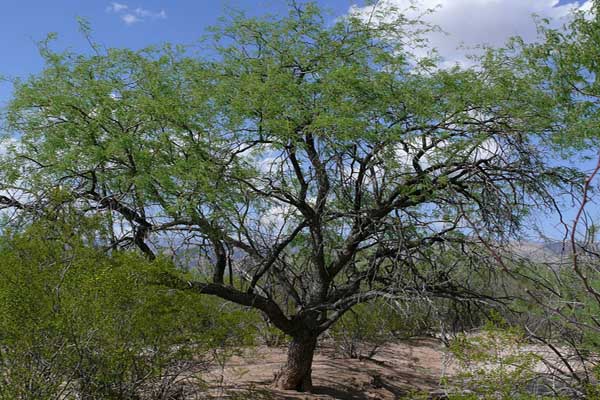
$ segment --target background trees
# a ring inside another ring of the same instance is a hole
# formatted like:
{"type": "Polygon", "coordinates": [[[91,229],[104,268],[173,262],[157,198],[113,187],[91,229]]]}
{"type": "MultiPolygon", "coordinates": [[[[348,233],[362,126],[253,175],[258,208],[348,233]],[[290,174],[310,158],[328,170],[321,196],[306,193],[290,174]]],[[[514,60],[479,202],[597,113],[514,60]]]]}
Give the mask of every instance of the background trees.
{"type": "Polygon", "coordinates": [[[27,223],[54,207],[67,207],[81,217],[93,214],[103,222],[94,243],[109,250],[135,246],[152,261],[168,245],[197,253],[208,267],[201,279],[174,273],[163,274],[162,285],[211,295],[262,311],[276,327],[291,337],[288,361],[276,379],[281,388],[303,390],[311,388],[310,369],[317,337],[355,305],[377,298],[441,297],[459,301],[502,301],[503,294],[482,292],[479,282],[492,279],[501,262],[492,248],[516,234],[533,206],[554,206],[552,190],[569,183],[572,172],[546,164],[547,136],[554,128],[552,95],[539,90],[531,79],[490,58],[481,68],[437,69],[435,58],[417,59],[405,44],[420,44],[419,31],[428,28],[389,9],[384,17],[366,21],[350,16],[328,24],[316,6],[291,4],[287,18],[251,19],[239,14],[215,30],[213,56],[191,57],[182,49],[170,47],[133,51],[92,47],[97,53],[89,56],[55,52],[42,43],[46,69],[40,74],[18,84],[8,111],[7,128],[19,138],[4,160],[2,205],[18,211],[16,222],[27,223]]]}

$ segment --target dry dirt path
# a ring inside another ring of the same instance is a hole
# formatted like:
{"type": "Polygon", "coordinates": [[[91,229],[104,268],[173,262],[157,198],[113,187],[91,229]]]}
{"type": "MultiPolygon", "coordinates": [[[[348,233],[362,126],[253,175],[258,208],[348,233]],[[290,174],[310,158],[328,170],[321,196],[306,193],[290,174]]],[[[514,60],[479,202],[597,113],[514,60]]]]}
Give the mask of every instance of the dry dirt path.
{"type": "Polygon", "coordinates": [[[442,345],[433,339],[421,339],[386,345],[380,349],[372,359],[350,359],[342,357],[329,347],[321,347],[315,357],[313,367],[313,380],[314,390],[310,394],[276,390],[269,387],[275,373],[285,361],[285,348],[271,348],[263,346],[245,351],[243,355],[234,357],[227,362],[223,368],[215,368],[207,375],[213,398],[257,399],[311,400],[317,399],[370,400],[376,399],[387,400],[410,398],[410,394],[416,392],[432,392],[439,390],[440,379],[449,372],[448,359],[442,345]]]}

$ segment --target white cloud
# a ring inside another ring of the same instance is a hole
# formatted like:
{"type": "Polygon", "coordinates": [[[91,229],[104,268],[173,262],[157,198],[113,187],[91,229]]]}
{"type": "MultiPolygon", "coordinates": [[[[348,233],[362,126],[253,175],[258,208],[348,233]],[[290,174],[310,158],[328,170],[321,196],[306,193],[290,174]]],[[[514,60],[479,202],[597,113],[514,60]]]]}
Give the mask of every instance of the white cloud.
{"type": "MultiPolygon", "coordinates": [[[[395,149],[395,158],[393,161],[401,168],[402,172],[413,173],[413,161],[419,153],[418,164],[422,169],[426,169],[434,165],[446,165],[453,160],[468,163],[484,160],[493,160],[504,155],[504,152],[499,142],[493,137],[487,138],[482,141],[470,139],[453,143],[447,140],[442,140],[434,143],[434,138],[422,137],[419,136],[407,141],[406,147],[398,146],[395,149]]],[[[376,170],[378,178],[384,172],[376,170]]],[[[450,176],[455,175],[458,171],[450,174],[450,176]]],[[[500,163],[500,158],[496,160],[500,163]]]]}
{"type": "Polygon", "coordinates": [[[17,145],[18,143],[17,139],[12,137],[0,137],[0,156],[6,155],[7,151],[11,148],[17,145]]]}
{"type": "MultiPolygon", "coordinates": [[[[550,19],[556,24],[566,17],[575,9],[590,10],[591,0],[582,0],[568,4],[559,5],[559,0],[382,0],[378,2],[377,8],[394,7],[403,12],[409,17],[417,17],[423,10],[430,9],[436,10],[422,19],[439,27],[445,32],[433,32],[427,35],[431,45],[438,50],[446,65],[466,62],[466,54],[474,53],[473,47],[483,44],[495,46],[501,46],[512,36],[519,35],[527,41],[534,41],[537,36],[537,32],[532,15],[550,19]],[[413,4],[417,6],[418,11],[410,8],[413,4]]],[[[358,13],[365,18],[369,17],[373,11],[373,6],[361,7],[352,6],[350,13],[358,13]]],[[[419,56],[426,55],[420,52],[419,56]]]]}
{"type": "Polygon", "coordinates": [[[586,12],[592,12],[593,10],[592,5],[593,7],[593,2],[591,1],[587,1],[580,7],[579,8],[580,10],[586,12]]]}
{"type": "Polygon", "coordinates": [[[107,12],[113,12],[118,13],[128,9],[128,6],[125,4],[114,2],[112,2],[107,8],[107,12]]]}
{"type": "Polygon", "coordinates": [[[140,7],[133,9],[129,7],[129,5],[122,3],[112,2],[106,9],[107,12],[117,14],[124,23],[128,25],[133,25],[133,24],[149,20],[167,19],[167,14],[165,10],[155,11],[150,10],[140,7]]]}
{"type": "Polygon", "coordinates": [[[121,16],[121,18],[127,25],[131,25],[133,24],[141,21],[139,18],[132,14],[125,14],[121,16]]]}
{"type": "Polygon", "coordinates": [[[141,8],[137,7],[134,11],[135,15],[141,18],[161,19],[165,19],[167,16],[165,11],[163,10],[156,12],[141,8]]]}
{"type": "Polygon", "coordinates": [[[296,208],[287,204],[279,203],[275,203],[268,210],[268,211],[260,214],[259,219],[260,226],[265,229],[268,233],[275,234],[283,229],[290,217],[297,216],[298,212],[296,208]]]}

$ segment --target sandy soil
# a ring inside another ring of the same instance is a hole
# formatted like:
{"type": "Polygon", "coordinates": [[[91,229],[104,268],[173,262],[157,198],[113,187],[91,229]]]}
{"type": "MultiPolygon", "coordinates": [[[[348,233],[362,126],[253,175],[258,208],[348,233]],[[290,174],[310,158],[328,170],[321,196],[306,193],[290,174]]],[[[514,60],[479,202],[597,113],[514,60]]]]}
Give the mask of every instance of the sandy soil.
{"type": "Polygon", "coordinates": [[[213,398],[258,399],[312,400],[316,399],[379,400],[392,400],[404,398],[411,398],[414,393],[430,393],[434,399],[440,388],[440,379],[452,370],[442,345],[433,339],[420,339],[383,346],[372,359],[353,359],[343,358],[328,346],[321,347],[315,357],[313,367],[313,392],[309,394],[277,390],[269,387],[275,373],[285,361],[286,348],[271,348],[263,346],[250,350],[227,361],[223,367],[215,368],[205,377],[210,385],[213,398]]]}

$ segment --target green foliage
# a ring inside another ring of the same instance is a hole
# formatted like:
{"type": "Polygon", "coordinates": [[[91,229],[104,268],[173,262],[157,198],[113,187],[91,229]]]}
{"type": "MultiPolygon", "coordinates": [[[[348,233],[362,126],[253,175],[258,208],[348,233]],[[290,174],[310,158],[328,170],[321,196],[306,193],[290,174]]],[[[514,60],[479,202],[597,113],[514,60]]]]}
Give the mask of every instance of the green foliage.
{"type": "Polygon", "coordinates": [[[448,391],[453,394],[448,397],[453,400],[488,399],[506,400],[517,399],[526,400],[530,399],[557,398],[553,396],[545,396],[535,393],[535,381],[543,375],[535,371],[542,359],[536,351],[527,347],[528,343],[524,334],[518,329],[507,325],[501,321],[496,320],[488,323],[481,331],[473,334],[460,334],[451,343],[449,349],[459,371],[458,375],[447,379],[448,391]]]}
{"type": "Polygon", "coordinates": [[[379,347],[390,341],[425,335],[433,328],[433,322],[426,306],[418,304],[407,305],[405,309],[399,310],[382,300],[378,300],[370,303],[359,304],[350,310],[330,329],[329,334],[338,352],[352,358],[371,357],[375,355],[379,347]]]}
{"type": "Polygon", "coordinates": [[[267,346],[277,347],[285,344],[289,342],[289,337],[280,330],[273,325],[265,316],[260,316],[255,314],[257,318],[253,326],[255,331],[256,341],[267,346]]]}
{"type": "Polygon", "coordinates": [[[576,154],[598,144],[600,115],[598,111],[598,96],[600,92],[599,67],[597,55],[600,50],[600,44],[598,40],[600,29],[599,2],[593,0],[590,9],[578,11],[568,17],[563,25],[553,29],[547,19],[538,21],[539,40],[533,43],[527,43],[518,37],[512,40],[505,49],[490,51],[487,65],[497,65],[509,75],[517,78],[526,96],[531,98],[531,102],[522,102],[522,112],[528,114],[536,114],[552,121],[552,139],[556,147],[566,155],[576,154]]]}
{"type": "Polygon", "coordinates": [[[25,399],[166,399],[173,394],[182,378],[189,377],[199,384],[198,375],[207,364],[210,349],[230,349],[232,345],[248,343],[253,337],[243,330],[247,314],[240,310],[232,310],[222,315],[220,302],[193,294],[174,291],[152,284],[153,276],[172,269],[171,263],[161,259],[151,263],[131,252],[114,252],[110,255],[83,242],[80,236],[62,234],[74,230],[54,220],[51,226],[34,225],[25,232],[1,240],[0,248],[0,400],[25,399]]]}

